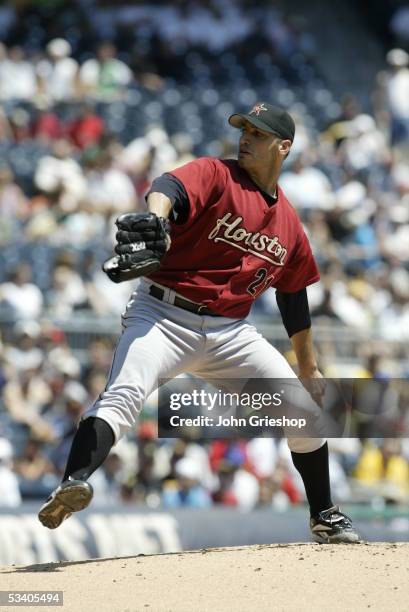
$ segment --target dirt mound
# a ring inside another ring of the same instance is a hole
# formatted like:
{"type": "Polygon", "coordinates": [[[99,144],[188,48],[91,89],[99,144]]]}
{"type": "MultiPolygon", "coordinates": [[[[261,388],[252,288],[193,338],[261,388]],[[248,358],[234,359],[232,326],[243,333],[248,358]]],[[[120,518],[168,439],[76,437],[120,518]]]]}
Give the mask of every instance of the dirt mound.
{"type": "MultiPolygon", "coordinates": [[[[169,554],[46,564],[21,567],[0,568],[2,590],[62,590],[64,594],[63,612],[98,610],[102,612],[161,611],[167,612],[228,611],[315,610],[353,610],[400,611],[407,610],[409,598],[409,543],[372,543],[355,545],[327,545],[303,544],[273,545],[218,549],[169,554]]],[[[54,607],[36,608],[40,610],[59,610],[54,607]]]]}

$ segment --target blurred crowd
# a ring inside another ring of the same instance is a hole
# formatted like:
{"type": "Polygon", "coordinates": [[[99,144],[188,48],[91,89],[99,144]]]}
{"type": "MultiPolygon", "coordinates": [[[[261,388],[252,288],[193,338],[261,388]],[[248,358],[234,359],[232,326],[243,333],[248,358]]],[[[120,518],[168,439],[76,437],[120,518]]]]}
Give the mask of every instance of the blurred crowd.
{"type": "MultiPolygon", "coordinates": [[[[152,507],[175,508],[179,507],[202,508],[219,505],[248,510],[266,506],[282,512],[291,506],[305,503],[304,487],[298,473],[293,466],[286,440],[269,438],[202,440],[194,436],[176,439],[157,439],[157,421],[152,418],[154,401],[150,398],[136,432],[130,433],[115,446],[101,468],[91,476],[90,481],[94,487],[96,504],[139,503],[152,507]]],[[[24,371],[24,387],[19,388],[12,380],[4,387],[4,401],[9,415],[1,419],[0,456],[0,507],[17,507],[24,501],[43,499],[60,481],[78,418],[92,395],[101,386],[104,376],[96,363],[83,376],[84,383],[69,378],[80,365],[66,356],[62,338],[60,347],[53,348],[46,379],[38,377],[28,369],[24,371]]],[[[409,503],[409,439],[329,439],[332,494],[335,503],[366,503],[379,510],[390,504],[399,505],[409,503]]],[[[101,354],[110,357],[102,344],[92,346],[92,352],[101,362],[101,354]]],[[[44,343],[53,341],[44,335],[44,343]]]]}
{"type": "MultiPolygon", "coordinates": [[[[5,331],[0,364],[0,505],[18,505],[23,500],[43,498],[58,483],[63,473],[71,444],[80,416],[104,388],[113,350],[113,340],[103,336],[88,343],[84,354],[71,348],[67,334],[47,320],[20,319],[11,330],[5,331]]],[[[303,484],[293,467],[286,441],[267,438],[208,441],[200,439],[200,431],[192,430],[190,439],[181,440],[157,439],[157,395],[153,394],[146,403],[137,431],[130,434],[115,447],[106,463],[92,478],[97,500],[103,503],[113,499],[159,505],[205,506],[217,503],[249,508],[267,504],[279,510],[304,501],[303,484]]],[[[393,385],[388,386],[389,377],[377,355],[371,355],[359,376],[381,380],[379,403],[373,396],[374,388],[361,401],[363,421],[355,439],[330,440],[331,454],[331,472],[335,500],[340,501],[367,501],[401,503],[409,501],[409,447],[407,439],[368,440],[365,428],[369,417],[365,410],[377,404],[377,416],[392,415],[399,427],[392,430],[397,435],[407,435],[407,411],[400,412],[408,403],[402,403],[393,385]]],[[[36,299],[26,295],[26,303],[34,304],[36,299]]]]}
{"type": "MultiPolygon", "coordinates": [[[[236,0],[183,0],[151,4],[51,0],[45,3],[12,2],[0,8],[0,105],[0,421],[0,503],[12,505],[48,494],[60,477],[79,415],[103,388],[113,349],[112,329],[84,341],[82,352],[71,338],[85,336],[79,321],[84,313],[102,324],[123,311],[132,289],[131,283],[114,286],[101,271],[101,262],[112,253],[115,218],[122,212],[145,209],[145,194],[153,178],[201,155],[235,157],[238,133],[226,123],[230,112],[247,109],[262,98],[286,107],[296,119],[298,132],[279,183],[301,216],[321,271],[321,282],[308,289],[314,325],[352,331],[361,342],[362,353],[347,356],[360,363],[362,375],[408,376],[409,360],[409,42],[400,28],[400,48],[390,48],[365,101],[348,92],[340,101],[328,89],[317,68],[314,36],[301,16],[287,15],[283,3],[236,0]]],[[[273,504],[276,508],[303,501],[303,490],[284,443],[264,440],[200,443],[194,440],[158,441],[148,405],[138,433],[120,443],[94,478],[97,497],[159,504],[203,506],[218,503],[249,507],[273,504]]],[[[387,501],[407,500],[409,481],[409,451],[404,441],[344,441],[332,444],[331,467],[337,500],[359,499],[375,494],[387,501]]],[[[254,317],[268,315],[273,322],[281,321],[272,289],[255,304],[254,317]]],[[[329,354],[325,372],[329,376],[343,374],[330,368],[341,347],[330,338],[318,348],[329,354]]]]}

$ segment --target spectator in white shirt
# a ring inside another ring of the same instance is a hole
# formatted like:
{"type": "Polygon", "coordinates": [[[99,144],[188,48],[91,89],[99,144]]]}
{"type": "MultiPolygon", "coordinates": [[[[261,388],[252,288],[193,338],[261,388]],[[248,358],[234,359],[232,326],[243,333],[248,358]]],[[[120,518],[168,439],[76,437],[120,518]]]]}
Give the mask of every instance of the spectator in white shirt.
{"type": "Polygon", "coordinates": [[[32,100],[38,92],[37,80],[34,67],[32,63],[26,60],[25,53],[22,47],[16,46],[9,49],[8,59],[4,59],[2,63],[0,95],[3,100],[17,99],[24,100],[32,100]]]}
{"type": "Polygon", "coordinates": [[[12,465],[13,451],[11,443],[5,438],[0,438],[0,506],[7,507],[16,507],[20,505],[22,501],[16,474],[12,470],[12,465]]]}
{"type": "Polygon", "coordinates": [[[391,68],[389,77],[386,84],[387,97],[391,116],[391,139],[392,145],[398,145],[404,142],[408,144],[409,138],[409,54],[401,49],[394,49],[389,51],[386,58],[391,68]]]}
{"type": "Polygon", "coordinates": [[[298,209],[322,209],[327,210],[331,208],[333,204],[333,196],[332,187],[329,179],[323,171],[313,165],[314,159],[309,159],[308,154],[304,153],[294,160],[291,170],[284,171],[281,177],[280,185],[288,197],[298,209]]]}
{"type": "Polygon", "coordinates": [[[79,66],[75,59],[71,58],[71,45],[65,40],[61,38],[56,38],[49,42],[47,46],[47,51],[48,57],[39,62],[37,66],[37,73],[39,77],[42,89],[48,100],[57,102],[73,100],[77,95],[77,81],[79,66]]]}
{"type": "Polygon", "coordinates": [[[70,317],[75,309],[79,309],[87,306],[87,296],[83,280],[79,274],[68,261],[64,261],[57,264],[53,272],[52,283],[52,288],[47,292],[48,307],[49,311],[53,316],[62,317],[70,317]]]}
{"type": "Polygon", "coordinates": [[[42,157],[39,161],[35,172],[34,181],[36,187],[45,193],[51,195],[58,194],[58,203],[61,209],[68,212],[75,211],[85,195],[86,184],[81,167],[72,156],[73,152],[73,148],[69,141],[64,139],[59,139],[54,143],[53,154],[42,157]]]}
{"type": "Polygon", "coordinates": [[[88,60],[81,66],[79,76],[82,89],[84,94],[100,100],[108,100],[117,99],[122,97],[127,87],[131,83],[133,76],[131,70],[127,65],[116,57],[117,53],[115,46],[111,43],[107,42],[98,47],[97,58],[93,58],[88,60]]]}
{"type": "Polygon", "coordinates": [[[85,167],[87,185],[86,189],[85,202],[89,204],[93,211],[102,213],[103,215],[116,214],[132,211],[137,207],[137,199],[135,189],[131,180],[123,171],[115,167],[113,161],[112,157],[109,151],[96,150],[94,159],[89,158],[85,167]]]}
{"type": "Polygon", "coordinates": [[[10,307],[16,318],[21,319],[36,319],[41,315],[43,306],[43,297],[41,291],[35,284],[31,282],[31,268],[27,265],[21,262],[10,276],[7,282],[0,284],[0,301],[10,307]]]}

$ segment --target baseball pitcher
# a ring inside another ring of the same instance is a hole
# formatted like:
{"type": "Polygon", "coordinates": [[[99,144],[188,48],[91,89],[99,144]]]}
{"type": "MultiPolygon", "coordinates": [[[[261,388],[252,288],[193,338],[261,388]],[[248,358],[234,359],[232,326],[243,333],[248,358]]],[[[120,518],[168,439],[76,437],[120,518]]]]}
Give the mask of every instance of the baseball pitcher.
{"type": "MultiPolygon", "coordinates": [[[[294,385],[303,386],[285,359],[246,319],[253,302],[269,287],[275,288],[278,306],[298,362],[299,376],[309,381],[309,390],[316,403],[320,403],[324,385],[313,348],[306,286],[319,281],[319,273],[299,218],[278,184],[282,163],[290,152],[295,132],[294,121],[287,111],[260,101],[248,113],[230,115],[229,123],[240,130],[238,159],[200,158],[155,179],[147,196],[149,213],[126,213],[117,219],[116,255],[104,263],[104,269],[114,283],[141,276],[139,286],[132,295],[122,319],[123,331],[116,349],[105,391],[83,415],[73,442],[62,483],[51,495],[39,511],[39,521],[48,528],[55,529],[72,514],[88,506],[93,494],[88,478],[104,461],[113,445],[135,425],[146,398],[157,388],[159,379],[170,379],[182,373],[190,373],[208,380],[241,378],[294,379],[294,385]]],[[[310,528],[315,541],[331,543],[358,542],[359,537],[350,520],[331,501],[327,443],[323,438],[291,437],[288,441],[293,461],[303,480],[310,509],[310,528]]]]}

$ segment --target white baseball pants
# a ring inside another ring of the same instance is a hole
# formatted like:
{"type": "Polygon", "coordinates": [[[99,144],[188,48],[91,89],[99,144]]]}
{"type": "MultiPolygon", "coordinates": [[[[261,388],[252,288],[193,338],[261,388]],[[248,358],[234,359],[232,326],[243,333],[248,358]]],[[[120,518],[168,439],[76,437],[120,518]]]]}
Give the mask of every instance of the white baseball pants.
{"type": "MultiPolygon", "coordinates": [[[[284,357],[260,335],[256,328],[247,321],[229,318],[198,315],[172,305],[176,293],[167,289],[165,297],[168,301],[161,301],[149,295],[149,282],[143,278],[137,289],[132,295],[122,319],[123,331],[118,341],[105,390],[94,403],[82,416],[83,420],[91,416],[103,419],[112,427],[116,442],[128,431],[134,427],[146,399],[158,386],[158,379],[169,379],[183,373],[190,373],[208,380],[223,379],[224,383],[231,379],[267,378],[294,379],[294,384],[302,386],[294,372],[284,357]]],[[[311,452],[321,447],[326,441],[322,438],[291,438],[287,439],[290,450],[296,452],[311,452]]]]}

